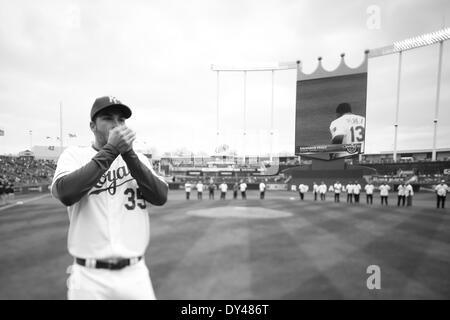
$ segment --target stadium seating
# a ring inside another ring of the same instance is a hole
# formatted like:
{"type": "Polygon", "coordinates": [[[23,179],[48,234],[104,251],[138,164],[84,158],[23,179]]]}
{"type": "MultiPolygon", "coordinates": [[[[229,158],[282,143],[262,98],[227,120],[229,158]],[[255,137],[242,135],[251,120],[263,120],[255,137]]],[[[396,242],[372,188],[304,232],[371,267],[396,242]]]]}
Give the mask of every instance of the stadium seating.
{"type": "Polygon", "coordinates": [[[28,157],[0,156],[0,176],[9,181],[15,182],[15,186],[47,183],[51,182],[57,164],[52,160],[40,160],[28,157]]]}

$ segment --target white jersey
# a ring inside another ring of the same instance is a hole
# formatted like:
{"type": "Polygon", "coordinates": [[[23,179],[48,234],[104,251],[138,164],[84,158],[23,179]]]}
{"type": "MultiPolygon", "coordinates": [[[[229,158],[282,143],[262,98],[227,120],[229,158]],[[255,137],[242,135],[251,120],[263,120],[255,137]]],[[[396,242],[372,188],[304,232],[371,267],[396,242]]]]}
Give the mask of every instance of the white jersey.
{"type": "Polygon", "coordinates": [[[445,184],[440,184],[435,187],[435,192],[436,190],[437,195],[442,196],[446,196],[446,194],[448,191],[448,186],[445,184]]]}
{"type": "Polygon", "coordinates": [[[197,191],[199,192],[203,192],[204,185],[202,183],[198,183],[196,186],[197,191]]]}
{"type": "Polygon", "coordinates": [[[300,184],[298,188],[299,188],[299,192],[301,193],[305,193],[309,190],[309,186],[308,185],[300,184]]]}
{"type": "MultiPolygon", "coordinates": [[[[143,255],[149,242],[150,236],[150,223],[147,209],[149,205],[142,197],[138,190],[138,185],[136,181],[131,175],[124,160],[119,155],[95,185],[77,202],[67,208],[70,222],[68,237],[68,250],[71,255],[76,257],[97,259],[118,258],[131,258],[143,255]]],[[[84,166],[96,155],[97,151],[91,147],[68,147],[60,156],[52,183],[52,187],[58,179],[84,166]]],[[[156,175],[149,160],[142,153],[137,153],[140,160],[151,172],[167,185],[163,178],[156,175]]]]}
{"type": "Polygon", "coordinates": [[[406,193],[405,186],[403,185],[399,185],[397,188],[398,196],[405,196],[405,191],[406,193]]]}
{"type": "Polygon", "coordinates": [[[380,185],[379,188],[381,197],[382,196],[388,196],[390,188],[390,186],[388,185],[380,185]]]}
{"type": "Polygon", "coordinates": [[[222,183],[219,187],[222,193],[223,192],[227,192],[228,188],[228,185],[226,183],[222,183]]]}
{"type": "Polygon", "coordinates": [[[185,186],[185,191],[187,192],[191,192],[191,189],[192,187],[190,183],[186,183],[185,186]]]}
{"type": "Polygon", "coordinates": [[[408,196],[412,196],[414,195],[413,186],[410,184],[409,184],[405,186],[405,195],[408,196]]]}
{"type": "Polygon", "coordinates": [[[334,191],[336,194],[340,194],[340,193],[342,189],[342,185],[339,183],[335,183],[334,186],[334,191]]]}
{"type": "Polygon", "coordinates": [[[373,194],[374,186],[373,184],[367,184],[364,189],[365,189],[367,195],[371,195],[373,194]]]}
{"type": "Polygon", "coordinates": [[[325,184],[321,184],[318,188],[319,193],[324,194],[327,192],[327,186],[325,184]]]}
{"type": "Polygon", "coordinates": [[[330,185],[328,189],[329,192],[334,192],[334,188],[333,185],[330,185]]]}
{"type": "Polygon", "coordinates": [[[247,188],[247,184],[245,183],[241,183],[240,186],[240,190],[241,192],[245,192],[247,188]]]}
{"type": "Polygon", "coordinates": [[[315,193],[319,192],[319,186],[316,184],[314,184],[313,187],[313,192],[315,193]]]}
{"type": "Polygon", "coordinates": [[[346,187],[346,192],[349,194],[353,194],[353,190],[354,186],[353,184],[347,184],[346,187]]]}
{"type": "Polygon", "coordinates": [[[259,185],[259,188],[260,192],[264,192],[266,188],[266,186],[262,181],[259,185]]]}
{"type": "Polygon", "coordinates": [[[360,184],[354,184],[353,187],[353,194],[358,195],[359,195],[362,188],[360,184]]]}
{"type": "Polygon", "coordinates": [[[345,114],[331,122],[330,127],[330,131],[332,139],[339,135],[343,135],[343,139],[342,144],[359,143],[363,143],[365,134],[365,117],[361,116],[349,113],[345,114]]]}

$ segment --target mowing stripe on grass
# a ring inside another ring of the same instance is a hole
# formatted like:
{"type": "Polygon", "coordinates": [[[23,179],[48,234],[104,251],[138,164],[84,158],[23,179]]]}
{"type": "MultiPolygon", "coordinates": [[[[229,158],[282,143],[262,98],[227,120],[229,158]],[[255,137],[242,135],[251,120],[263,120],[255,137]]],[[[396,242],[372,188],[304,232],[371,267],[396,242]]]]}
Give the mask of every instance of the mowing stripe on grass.
{"type": "Polygon", "coordinates": [[[43,198],[48,197],[51,195],[49,194],[44,194],[46,195],[42,195],[25,200],[21,201],[23,200],[18,201],[15,203],[10,204],[2,207],[0,208],[0,212],[5,210],[9,208],[35,201],[43,198]]]}

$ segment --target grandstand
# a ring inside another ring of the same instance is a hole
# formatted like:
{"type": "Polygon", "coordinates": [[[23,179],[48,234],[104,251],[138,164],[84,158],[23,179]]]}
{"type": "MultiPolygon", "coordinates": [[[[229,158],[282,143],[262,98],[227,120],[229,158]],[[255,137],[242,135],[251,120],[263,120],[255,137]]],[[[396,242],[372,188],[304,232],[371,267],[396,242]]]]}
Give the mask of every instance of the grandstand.
{"type": "MultiPolygon", "coordinates": [[[[267,183],[269,188],[290,190],[292,185],[307,184],[311,187],[313,182],[323,181],[328,185],[338,180],[344,183],[358,179],[362,183],[370,178],[377,184],[381,182],[387,182],[393,186],[401,180],[411,180],[416,186],[416,191],[422,186],[428,187],[437,183],[442,179],[449,180],[450,166],[450,149],[438,149],[436,161],[431,161],[431,151],[424,149],[403,151],[398,153],[398,162],[393,162],[393,152],[383,152],[379,154],[363,154],[360,159],[346,159],[344,170],[333,170],[321,171],[313,170],[311,160],[296,156],[273,157],[271,162],[269,156],[248,156],[244,158],[233,155],[214,155],[207,157],[182,156],[174,157],[163,157],[158,160],[153,160],[154,170],[167,179],[173,189],[181,189],[186,181],[196,181],[201,180],[208,183],[212,181],[216,183],[225,182],[231,187],[236,181],[245,180],[250,189],[257,189],[261,180],[267,183]]],[[[38,157],[34,151],[44,150],[40,148],[34,148],[33,152],[26,150],[14,156],[0,156],[0,176],[4,179],[15,183],[16,192],[20,192],[24,186],[49,186],[57,165],[51,150],[49,159],[40,151],[38,157]]]]}
{"type": "Polygon", "coordinates": [[[9,181],[14,182],[16,186],[34,185],[50,183],[55,171],[56,167],[55,161],[51,160],[36,159],[32,156],[0,156],[0,176],[9,181]]]}
{"type": "Polygon", "coordinates": [[[291,185],[297,185],[301,183],[307,184],[311,187],[313,182],[323,181],[328,185],[338,180],[344,183],[351,181],[358,180],[362,183],[370,179],[377,185],[382,182],[390,183],[392,187],[401,180],[405,181],[410,180],[415,185],[415,189],[419,190],[421,185],[426,186],[437,184],[442,178],[447,179],[450,166],[450,161],[448,157],[450,149],[439,149],[437,153],[437,161],[431,161],[431,150],[413,150],[398,153],[399,161],[397,162],[387,160],[392,158],[393,152],[386,152],[379,154],[368,154],[362,155],[361,160],[355,159],[346,159],[344,169],[340,169],[323,171],[313,170],[312,161],[298,156],[273,157],[271,163],[268,157],[247,157],[227,156],[219,157],[215,156],[194,158],[195,157],[163,157],[160,161],[161,174],[171,178],[172,189],[180,188],[184,182],[201,180],[205,182],[219,182],[224,181],[231,185],[234,181],[245,180],[251,189],[255,189],[260,181],[268,182],[270,189],[270,184],[283,185],[284,190],[290,190],[291,185]]]}

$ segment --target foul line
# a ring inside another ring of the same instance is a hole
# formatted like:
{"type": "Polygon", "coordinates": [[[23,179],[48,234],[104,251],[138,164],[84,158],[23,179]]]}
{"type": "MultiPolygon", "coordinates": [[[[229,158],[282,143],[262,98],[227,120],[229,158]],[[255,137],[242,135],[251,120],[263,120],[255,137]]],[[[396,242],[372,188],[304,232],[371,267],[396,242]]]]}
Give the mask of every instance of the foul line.
{"type": "Polygon", "coordinates": [[[14,207],[20,205],[26,204],[26,203],[34,201],[50,196],[50,194],[44,194],[46,195],[42,195],[25,200],[19,200],[14,203],[4,206],[0,207],[0,212],[9,208],[14,207]],[[23,202],[20,204],[18,204],[18,202],[23,202]]]}

